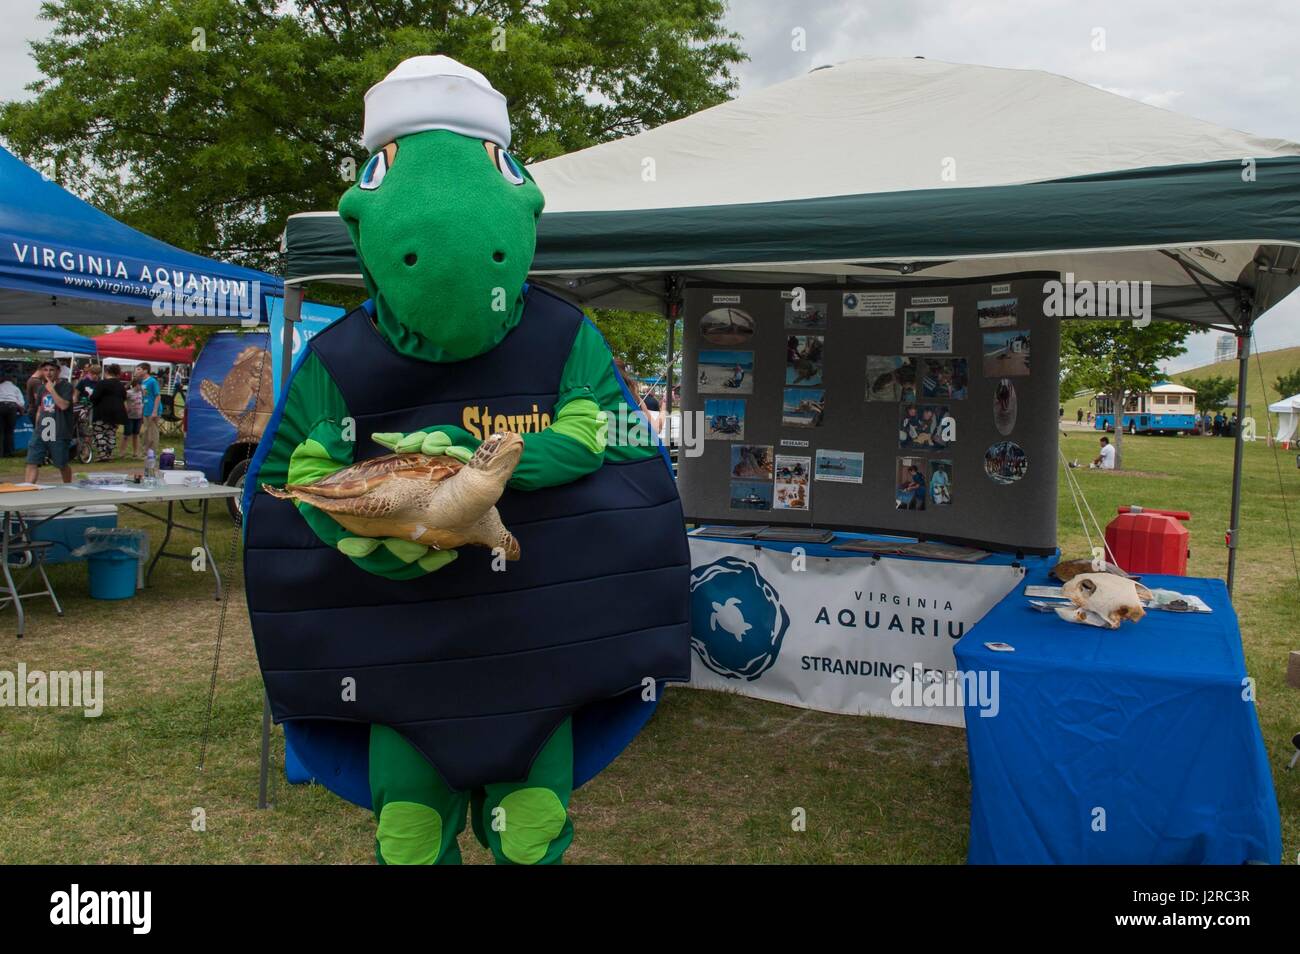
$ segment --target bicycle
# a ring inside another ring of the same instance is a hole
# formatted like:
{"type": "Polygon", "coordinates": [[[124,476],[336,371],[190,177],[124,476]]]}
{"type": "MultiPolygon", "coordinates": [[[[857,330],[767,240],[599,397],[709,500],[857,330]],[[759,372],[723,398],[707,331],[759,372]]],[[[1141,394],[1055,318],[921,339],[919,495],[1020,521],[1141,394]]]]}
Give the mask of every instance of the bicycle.
{"type": "Polygon", "coordinates": [[[74,406],[76,458],[81,463],[87,465],[94,461],[95,452],[93,426],[92,405],[80,403],[74,406]]]}

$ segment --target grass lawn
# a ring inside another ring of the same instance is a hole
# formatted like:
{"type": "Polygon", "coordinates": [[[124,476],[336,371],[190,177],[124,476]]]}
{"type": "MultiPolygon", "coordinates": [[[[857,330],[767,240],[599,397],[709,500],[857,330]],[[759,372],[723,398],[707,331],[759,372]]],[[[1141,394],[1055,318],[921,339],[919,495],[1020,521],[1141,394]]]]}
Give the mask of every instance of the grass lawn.
{"type": "MultiPolygon", "coordinates": [[[[100,719],[58,709],[0,709],[0,862],[370,862],[372,857],[373,820],[321,788],[275,783],[273,811],[255,810],[261,691],[242,594],[236,535],[224,515],[216,516],[215,550],[231,587],[206,767],[196,770],[220,612],[209,577],[176,560],[160,563],[151,586],[131,601],[102,602],[89,599],[84,566],[67,564],[50,570],[68,615],[59,620],[47,603],[31,603],[27,639],[13,640],[12,614],[0,615],[0,669],[103,669],[107,700],[100,719]],[[195,809],[204,811],[207,831],[192,830],[195,809]]],[[[884,719],[835,716],[725,695],[677,688],[668,692],[654,720],[613,766],[576,795],[572,809],[578,836],[567,858],[573,862],[797,862],[962,863],[966,852],[969,786],[963,731],[884,719]],[[807,809],[807,832],[792,833],[789,824],[793,807],[807,809]]],[[[1300,775],[1281,771],[1300,723],[1300,693],[1283,685],[1287,651],[1300,647],[1296,582],[1272,450],[1248,445],[1243,538],[1237,598],[1250,674],[1258,680],[1259,710],[1283,816],[1284,860],[1300,853],[1300,775]]],[[[1224,439],[1137,437],[1124,438],[1126,473],[1076,472],[1103,525],[1121,503],[1191,509],[1192,574],[1222,576],[1232,443],[1224,439]]],[[[1084,537],[1062,482],[1061,547],[1068,556],[1087,555],[1084,537]]],[[[1281,478],[1300,533],[1300,473],[1291,454],[1281,454],[1281,478]]],[[[1075,431],[1062,439],[1065,456],[1085,460],[1095,455],[1095,434],[1075,431]]],[[[158,545],[161,526],[124,510],[121,525],[145,527],[158,545]]],[[[461,840],[468,862],[490,861],[468,834],[461,840]]]]}

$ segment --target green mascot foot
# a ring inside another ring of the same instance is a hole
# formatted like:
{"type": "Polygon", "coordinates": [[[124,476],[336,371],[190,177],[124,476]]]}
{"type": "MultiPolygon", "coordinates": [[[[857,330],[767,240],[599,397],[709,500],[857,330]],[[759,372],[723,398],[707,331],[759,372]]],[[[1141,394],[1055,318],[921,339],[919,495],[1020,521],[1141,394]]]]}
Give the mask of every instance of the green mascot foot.
{"type": "Polygon", "coordinates": [[[573,838],[573,826],[567,811],[572,792],[573,756],[571,720],[565,720],[556,730],[535,761],[526,780],[519,783],[490,784],[474,798],[472,808],[475,834],[491,851],[498,864],[538,865],[559,863],[573,838]]]}
{"type": "Polygon", "coordinates": [[[457,837],[464,830],[469,798],[450,789],[426,759],[393,729],[372,724],[370,735],[370,783],[373,807],[377,821],[376,856],[380,864],[460,864],[461,858],[457,837]]]}

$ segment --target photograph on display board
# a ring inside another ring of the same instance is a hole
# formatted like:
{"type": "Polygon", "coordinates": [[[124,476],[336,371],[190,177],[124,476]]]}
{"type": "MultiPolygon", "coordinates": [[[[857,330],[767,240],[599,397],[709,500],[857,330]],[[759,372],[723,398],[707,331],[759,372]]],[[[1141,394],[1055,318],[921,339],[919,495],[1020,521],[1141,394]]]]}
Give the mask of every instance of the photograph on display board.
{"type": "Polygon", "coordinates": [[[705,401],[706,439],[733,440],[744,440],[745,400],[731,400],[711,399],[705,401]]]}
{"type": "Polygon", "coordinates": [[[951,353],[952,347],[953,307],[925,307],[923,308],[909,308],[904,310],[904,353],[951,353]]]}
{"type": "Polygon", "coordinates": [[[1013,382],[1007,378],[1001,378],[995,391],[994,402],[994,423],[998,433],[1004,436],[1010,436],[1015,426],[1017,418],[1017,396],[1013,382]]]}
{"type": "Polygon", "coordinates": [[[977,301],[977,313],[978,327],[983,328],[1014,327],[1017,322],[1017,299],[1012,297],[977,301]]]}
{"type": "Polygon", "coordinates": [[[827,326],[828,304],[823,302],[806,302],[803,310],[794,310],[792,301],[788,300],[783,302],[785,328],[803,331],[818,331],[825,330],[827,326]]]}
{"type": "Polygon", "coordinates": [[[852,452],[826,449],[816,451],[814,480],[831,482],[862,483],[864,464],[864,454],[860,452],[852,452]]]}
{"type": "Polygon", "coordinates": [[[782,424],[786,426],[807,427],[821,427],[824,414],[824,389],[804,388],[785,388],[783,394],[782,424]]]}
{"type": "Polygon", "coordinates": [[[930,500],[935,506],[947,506],[952,504],[952,488],[953,462],[949,459],[935,459],[930,461],[930,478],[929,482],[930,500]]]}
{"type": "Polygon", "coordinates": [[[824,357],[824,337],[819,335],[791,335],[787,337],[786,368],[786,385],[818,386],[822,384],[824,357]]]}
{"type": "Polygon", "coordinates": [[[955,418],[947,405],[905,404],[900,408],[899,447],[905,449],[923,448],[928,449],[943,449],[955,443],[957,438],[955,418]]]}
{"type": "Polygon", "coordinates": [[[731,451],[731,479],[772,480],[774,457],[772,445],[746,445],[732,446],[731,451]]]}
{"type": "Polygon", "coordinates": [[[768,511],[772,510],[772,499],[773,487],[770,482],[756,481],[731,481],[730,486],[730,508],[735,510],[768,511]]]}
{"type": "Polygon", "coordinates": [[[895,508],[899,510],[926,510],[928,491],[926,472],[927,459],[919,457],[897,457],[896,463],[895,486],[894,490],[895,508]]]}
{"type": "Polygon", "coordinates": [[[1003,441],[990,446],[985,454],[984,467],[986,475],[996,482],[1002,484],[1010,484],[1021,479],[1027,471],[1027,455],[1021,446],[1011,441],[1003,441]]]}
{"type": "Polygon", "coordinates": [[[915,401],[917,397],[916,384],[916,367],[914,359],[906,356],[892,355],[867,355],[867,377],[866,400],[871,401],[886,401],[890,402],[915,401]]]}
{"type": "Polygon", "coordinates": [[[701,339],[712,345],[731,346],[748,344],[752,338],[755,326],[753,317],[743,310],[733,307],[715,308],[707,313],[700,320],[701,339]]]}
{"type": "Polygon", "coordinates": [[[775,485],[774,510],[809,510],[809,505],[811,458],[806,456],[777,455],[775,461],[775,485]]]}
{"type": "Polygon", "coordinates": [[[864,317],[893,318],[896,310],[896,292],[864,291],[842,292],[841,301],[842,313],[844,317],[864,317]]]}
{"type": "Polygon", "coordinates": [[[697,390],[701,394],[718,393],[752,394],[753,390],[753,351],[701,350],[698,357],[697,390]]]}
{"type": "Polygon", "coordinates": [[[983,376],[987,378],[1026,376],[1030,374],[1030,333],[1024,330],[989,333],[983,334],[983,376]]]}
{"type": "Polygon", "coordinates": [[[921,382],[921,397],[926,399],[939,398],[963,400],[968,396],[968,363],[966,358],[918,358],[921,382]]]}

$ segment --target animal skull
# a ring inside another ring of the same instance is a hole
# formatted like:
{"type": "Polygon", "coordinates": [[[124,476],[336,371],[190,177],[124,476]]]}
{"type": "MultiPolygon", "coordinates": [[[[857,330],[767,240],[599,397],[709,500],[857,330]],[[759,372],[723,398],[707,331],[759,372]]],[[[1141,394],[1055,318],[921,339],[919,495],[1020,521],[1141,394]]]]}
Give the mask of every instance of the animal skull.
{"type": "Polygon", "coordinates": [[[1063,618],[1071,618],[1079,622],[1087,622],[1090,614],[1100,617],[1110,629],[1118,629],[1125,619],[1136,622],[1146,615],[1141,602],[1152,600],[1150,590],[1132,580],[1105,573],[1088,573],[1075,576],[1062,587],[1062,592],[1077,608],[1061,613],[1063,618]]]}

